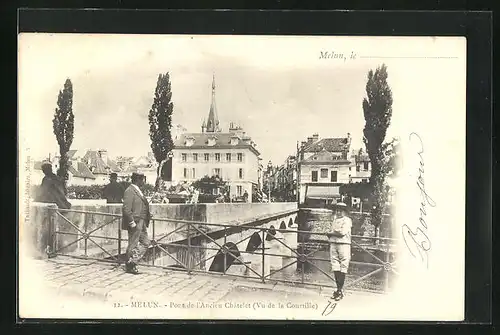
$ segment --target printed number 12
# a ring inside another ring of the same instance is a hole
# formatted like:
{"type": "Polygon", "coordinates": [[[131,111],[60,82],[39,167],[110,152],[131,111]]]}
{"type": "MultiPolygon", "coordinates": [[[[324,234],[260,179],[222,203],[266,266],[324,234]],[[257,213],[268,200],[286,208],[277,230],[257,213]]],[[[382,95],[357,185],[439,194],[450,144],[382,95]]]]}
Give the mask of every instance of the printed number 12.
{"type": "Polygon", "coordinates": [[[328,301],[328,305],[325,308],[322,314],[322,316],[327,316],[336,308],[337,304],[338,303],[333,303],[330,301],[328,301]]]}

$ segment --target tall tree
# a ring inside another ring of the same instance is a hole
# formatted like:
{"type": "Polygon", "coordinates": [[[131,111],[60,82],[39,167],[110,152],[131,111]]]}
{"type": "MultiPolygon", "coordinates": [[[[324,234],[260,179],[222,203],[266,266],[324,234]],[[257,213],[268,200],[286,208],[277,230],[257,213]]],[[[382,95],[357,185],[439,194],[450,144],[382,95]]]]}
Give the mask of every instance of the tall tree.
{"type": "Polygon", "coordinates": [[[365,121],[364,134],[364,141],[372,167],[370,182],[374,204],[371,213],[371,217],[372,223],[375,227],[376,235],[378,233],[387,199],[386,177],[389,172],[389,166],[387,156],[391,151],[393,142],[388,143],[384,143],[388,127],[389,127],[392,115],[392,93],[387,81],[388,75],[387,68],[384,63],[374,71],[370,69],[366,86],[367,95],[363,100],[363,109],[365,121]]]}
{"type": "Polygon", "coordinates": [[[59,168],[56,174],[63,180],[65,189],[67,184],[69,163],[68,152],[72,143],[74,135],[74,116],[72,108],[73,98],[73,87],[70,79],[66,79],[63,90],[59,92],[57,104],[53,120],[53,131],[56,137],[59,147],[60,156],[59,163],[59,168]]]}
{"type": "Polygon", "coordinates": [[[149,116],[151,147],[156,160],[159,165],[157,169],[157,180],[155,186],[155,190],[158,190],[162,171],[163,162],[167,159],[169,153],[173,147],[173,143],[171,135],[171,122],[173,109],[171,86],[169,74],[168,72],[165,74],[159,74],[153,102],[152,106],[149,112],[149,116]]]}

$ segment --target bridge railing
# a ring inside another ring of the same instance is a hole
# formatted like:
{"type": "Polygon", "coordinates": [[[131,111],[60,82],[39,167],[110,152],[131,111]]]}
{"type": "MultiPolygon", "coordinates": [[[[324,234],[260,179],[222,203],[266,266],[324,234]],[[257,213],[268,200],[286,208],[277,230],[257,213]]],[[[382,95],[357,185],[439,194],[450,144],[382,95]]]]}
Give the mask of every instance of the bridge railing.
{"type": "MultiPolygon", "coordinates": [[[[263,282],[279,282],[296,285],[306,285],[326,287],[335,287],[335,278],[330,269],[329,233],[298,230],[296,224],[278,225],[297,213],[296,209],[248,220],[221,224],[163,218],[153,218],[150,223],[149,231],[151,244],[141,265],[183,271],[190,273],[204,273],[251,279],[263,282]]],[[[51,223],[52,247],[48,252],[50,257],[60,255],[111,262],[121,264],[126,260],[125,253],[128,241],[121,229],[121,214],[72,210],[55,209],[52,218],[58,218],[57,228],[51,223]],[[69,212],[74,216],[80,213],[87,224],[82,225],[67,218],[69,212]]],[[[352,257],[346,281],[345,288],[375,291],[383,291],[389,288],[391,275],[398,275],[394,254],[396,240],[391,238],[352,235],[352,257]]]]}

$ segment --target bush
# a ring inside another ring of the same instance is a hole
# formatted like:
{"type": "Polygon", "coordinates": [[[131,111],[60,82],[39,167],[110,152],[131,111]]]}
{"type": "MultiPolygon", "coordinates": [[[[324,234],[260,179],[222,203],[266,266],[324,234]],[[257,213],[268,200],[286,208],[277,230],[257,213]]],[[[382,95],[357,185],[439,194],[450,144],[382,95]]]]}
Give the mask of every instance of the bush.
{"type": "Polygon", "coordinates": [[[100,199],[102,195],[103,187],[105,186],[99,185],[91,185],[87,186],[81,185],[72,185],[67,187],[67,192],[68,198],[73,199],[100,199]]]}
{"type": "MultiPolygon", "coordinates": [[[[71,185],[67,187],[67,199],[102,199],[102,192],[105,186],[106,185],[71,185]]],[[[154,192],[154,186],[149,184],[145,184],[143,190],[143,194],[146,196],[151,196],[154,192]]],[[[31,190],[31,196],[36,199],[36,194],[38,193],[40,186],[38,185],[32,185],[31,190]]],[[[124,191],[131,183],[129,182],[123,181],[119,182],[123,187],[124,191]]]]}

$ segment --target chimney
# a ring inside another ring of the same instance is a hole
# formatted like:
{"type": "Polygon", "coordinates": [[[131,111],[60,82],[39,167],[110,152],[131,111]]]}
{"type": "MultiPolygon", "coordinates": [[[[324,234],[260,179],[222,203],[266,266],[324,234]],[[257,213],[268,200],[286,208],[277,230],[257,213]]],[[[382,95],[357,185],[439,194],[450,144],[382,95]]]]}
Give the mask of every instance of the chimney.
{"type": "Polygon", "coordinates": [[[313,142],[317,142],[319,139],[319,135],[320,134],[316,133],[312,135],[313,139],[313,142]]]}
{"type": "Polygon", "coordinates": [[[301,141],[301,146],[299,147],[304,148],[304,146],[305,146],[307,142],[305,141],[301,141]]]}
{"type": "Polygon", "coordinates": [[[307,144],[312,144],[313,142],[313,137],[308,137],[307,140],[307,144]]]}

